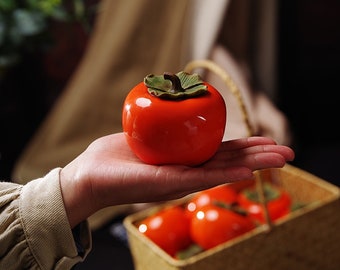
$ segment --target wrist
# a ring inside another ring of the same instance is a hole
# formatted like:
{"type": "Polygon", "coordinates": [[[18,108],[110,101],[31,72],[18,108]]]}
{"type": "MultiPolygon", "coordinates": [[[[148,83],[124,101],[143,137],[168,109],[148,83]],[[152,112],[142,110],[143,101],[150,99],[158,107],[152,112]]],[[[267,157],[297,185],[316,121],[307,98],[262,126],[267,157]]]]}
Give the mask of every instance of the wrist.
{"type": "Polygon", "coordinates": [[[73,174],[71,169],[67,166],[60,171],[60,183],[63,200],[65,209],[71,229],[75,227],[80,223],[88,218],[96,210],[92,209],[91,200],[87,195],[86,189],[84,186],[84,182],[78,174],[73,174]]]}

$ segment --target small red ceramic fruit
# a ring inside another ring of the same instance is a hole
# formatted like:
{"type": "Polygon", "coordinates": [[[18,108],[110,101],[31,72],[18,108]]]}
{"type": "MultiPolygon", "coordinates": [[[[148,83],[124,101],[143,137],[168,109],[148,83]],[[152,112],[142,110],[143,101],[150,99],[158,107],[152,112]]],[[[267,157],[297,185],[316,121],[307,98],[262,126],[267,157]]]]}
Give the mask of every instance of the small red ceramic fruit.
{"type": "Polygon", "coordinates": [[[130,91],[125,100],[122,115],[122,125],[128,143],[134,153],[144,162],[150,164],[178,164],[192,166],[202,164],[214,155],[222,141],[226,123],[226,107],[222,96],[214,87],[201,79],[199,75],[180,72],[176,74],[165,73],[159,76],[149,75],[144,78],[144,82],[139,83],[130,91]]]}

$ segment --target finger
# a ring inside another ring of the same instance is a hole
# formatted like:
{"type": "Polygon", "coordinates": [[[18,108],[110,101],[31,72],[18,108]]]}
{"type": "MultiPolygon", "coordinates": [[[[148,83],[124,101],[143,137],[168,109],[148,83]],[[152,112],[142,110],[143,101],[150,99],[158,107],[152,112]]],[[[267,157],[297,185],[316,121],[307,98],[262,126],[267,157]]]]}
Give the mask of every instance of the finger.
{"type": "Polygon", "coordinates": [[[285,157],[278,153],[268,153],[264,152],[266,153],[258,153],[250,155],[248,155],[244,157],[240,157],[241,160],[238,161],[237,159],[232,162],[230,162],[229,166],[232,166],[232,163],[238,164],[240,162],[246,166],[247,167],[254,171],[257,170],[271,168],[279,168],[283,167],[286,163],[286,161],[285,157]]]}
{"type": "Polygon", "coordinates": [[[258,145],[265,145],[267,144],[276,145],[276,142],[272,139],[267,137],[255,136],[251,136],[253,137],[249,137],[231,140],[222,142],[222,143],[218,151],[225,151],[236,150],[245,148],[258,145]]]}
{"type": "Polygon", "coordinates": [[[293,160],[295,156],[293,151],[290,147],[279,145],[270,145],[266,144],[264,145],[257,145],[240,149],[236,149],[232,151],[220,151],[216,153],[214,157],[217,161],[217,159],[225,160],[229,160],[240,157],[259,153],[276,153],[282,155],[286,160],[287,161],[291,161],[293,160]]]}
{"type": "Polygon", "coordinates": [[[232,159],[217,159],[210,162],[204,165],[205,168],[215,169],[222,168],[227,168],[225,169],[236,167],[246,167],[253,171],[255,170],[268,168],[272,168],[277,167],[275,168],[283,167],[287,161],[285,157],[278,153],[274,152],[262,152],[258,153],[243,155],[239,156],[232,159]]]}

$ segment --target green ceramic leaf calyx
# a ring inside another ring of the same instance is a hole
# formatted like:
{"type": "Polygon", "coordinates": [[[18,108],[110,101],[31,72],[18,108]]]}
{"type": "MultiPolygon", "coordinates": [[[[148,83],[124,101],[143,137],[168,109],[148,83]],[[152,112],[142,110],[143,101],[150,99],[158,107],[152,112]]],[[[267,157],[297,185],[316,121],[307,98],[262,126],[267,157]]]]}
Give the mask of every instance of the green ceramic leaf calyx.
{"type": "Polygon", "coordinates": [[[182,71],[175,74],[166,72],[162,75],[157,75],[150,74],[144,78],[144,83],[148,89],[148,92],[153,95],[160,98],[173,100],[180,99],[185,99],[198,96],[203,95],[208,91],[206,86],[203,81],[198,74],[190,74],[182,71]]]}

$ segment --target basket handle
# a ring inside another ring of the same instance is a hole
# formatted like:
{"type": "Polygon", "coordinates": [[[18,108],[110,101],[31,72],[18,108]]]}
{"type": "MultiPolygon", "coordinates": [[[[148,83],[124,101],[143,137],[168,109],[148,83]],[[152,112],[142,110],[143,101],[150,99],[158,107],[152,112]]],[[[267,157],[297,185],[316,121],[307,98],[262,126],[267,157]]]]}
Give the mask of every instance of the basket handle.
{"type": "MultiPolygon", "coordinates": [[[[225,70],[220,66],[214,62],[210,60],[202,59],[204,60],[194,60],[188,63],[187,64],[184,69],[185,72],[192,73],[194,69],[205,68],[211,71],[220,77],[237,100],[239,106],[241,110],[244,122],[246,126],[248,132],[248,136],[254,135],[254,130],[249,120],[249,115],[246,108],[242,95],[239,89],[226,70],[225,70]]],[[[259,177],[256,177],[256,186],[257,192],[259,196],[259,200],[263,207],[264,211],[264,216],[266,223],[268,232],[272,229],[273,225],[270,219],[265,197],[264,191],[263,178],[259,170],[259,177]]]]}

